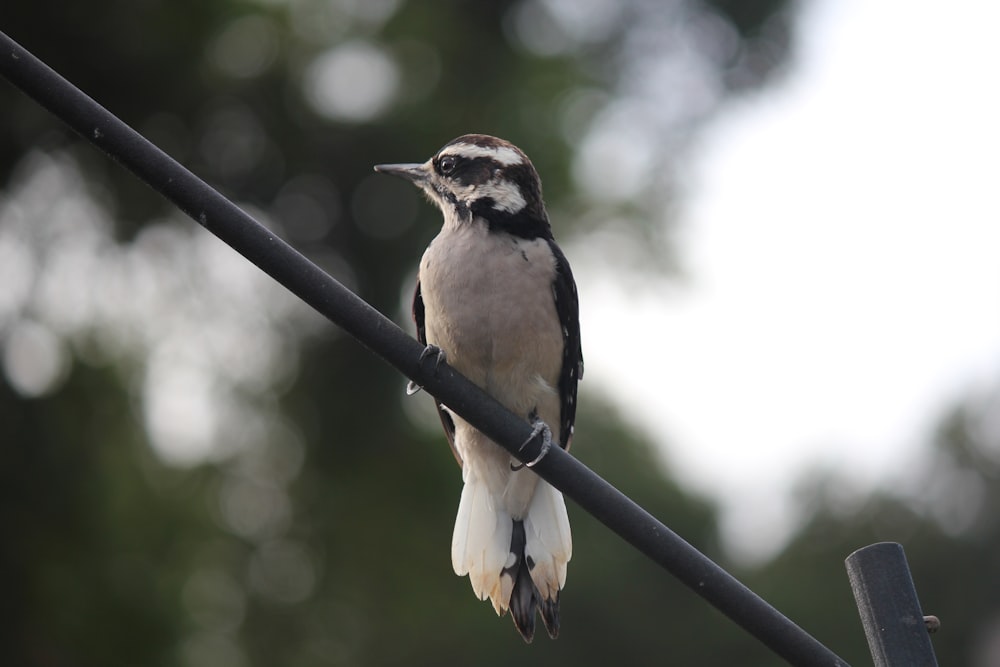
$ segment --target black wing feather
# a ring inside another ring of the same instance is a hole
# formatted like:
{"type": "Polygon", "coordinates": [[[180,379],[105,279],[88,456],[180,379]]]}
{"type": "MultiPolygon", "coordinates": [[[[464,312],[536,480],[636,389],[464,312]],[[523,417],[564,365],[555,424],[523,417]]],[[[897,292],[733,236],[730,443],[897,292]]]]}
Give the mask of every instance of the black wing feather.
{"type": "MultiPolygon", "coordinates": [[[[412,316],[415,324],[417,340],[427,346],[425,320],[425,309],[418,277],[415,289],[412,307],[412,316]]],[[[462,466],[462,460],[454,444],[455,425],[449,413],[435,400],[435,404],[450,447],[460,467],[462,466]]]]}
{"type": "Polygon", "coordinates": [[[412,306],[412,315],[416,329],[416,337],[420,343],[426,345],[425,310],[419,277],[416,282],[412,306]]]}
{"type": "Polygon", "coordinates": [[[558,387],[561,400],[560,441],[561,447],[568,450],[572,440],[576,411],[578,381],[582,379],[584,367],[581,342],[579,319],[579,303],[576,285],[567,259],[554,240],[549,240],[549,244],[556,261],[556,273],[552,286],[557,312],[563,331],[563,360],[558,387]]]}

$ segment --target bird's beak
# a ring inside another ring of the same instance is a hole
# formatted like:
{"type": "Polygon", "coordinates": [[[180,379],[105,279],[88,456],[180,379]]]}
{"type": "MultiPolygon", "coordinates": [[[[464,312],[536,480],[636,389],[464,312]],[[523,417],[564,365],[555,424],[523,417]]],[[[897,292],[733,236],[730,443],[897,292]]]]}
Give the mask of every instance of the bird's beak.
{"type": "Polygon", "coordinates": [[[427,179],[429,170],[428,166],[425,162],[424,164],[382,164],[373,166],[376,172],[398,176],[413,183],[418,184],[427,179]]]}

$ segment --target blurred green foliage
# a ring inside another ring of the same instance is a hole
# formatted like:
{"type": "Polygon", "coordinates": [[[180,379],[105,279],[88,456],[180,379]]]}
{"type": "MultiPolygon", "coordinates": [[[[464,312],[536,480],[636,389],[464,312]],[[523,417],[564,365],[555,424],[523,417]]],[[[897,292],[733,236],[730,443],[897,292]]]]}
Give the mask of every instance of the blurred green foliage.
{"type": "MultiPolygon", "coordinates": [[[[227,266],[212,274],[213,241],[176,216],[164,202],[9,86],[0,86],[0,245],[29,253],[20,275],[8,266],[6,299],[0,299],[0,343],[6,343],[7,378],[0,385],[0,565],[5,584],[0,609],[0,663],[14,665],[158,665],[619,664],[777,664],[774,656],[575,507],[570,508],[576,548],[564,597],[562,637],[528,646],[450,571],[448,544],[461,481],[424,395],[404,401],[401,378],[361,348],[227,266]],[[191,406],[156,418],[161,376],[219,400],[218,448],[178,461],[169,455],[171,439],[199,441],[191,406]],[[66,367],[38,386],[16,381],[13,339],[25,321],[50,333],[32,340],[66,367]],[[48,228],[72,228],[94,218],[96,236],[66,236],[80,273],[59,274],[48,228]],[[83,317],[71,308],[99,289],[115,293],[83,317]],[[65,292],[52,310],[45,278],[54,274],[65,292]],[[174,359],[190,362],[193,375],[176,378],[174,359]],[[36,180],[44,202],[29,205],[36,180]],[[218,333],[221,316],[236,335],[218,333]],[[241,377],[239,367],[264,368],[241,377]]],[[[562,238],[582,231],[569,225],[572,211],[616,209],[633,223],[631,242],[644,246],[644,230],[666,226],[635,201],[592,203],[580,198],[573,166],[591,123],[630,88],[629,65],[643,56],[642,27],[652,23],[699,30],[702,64],[718,85],[719,97],[677,126],[685,134],[736,93],[765,84],[791,54],[792,9],[785,0],[591,3],[607,20],[588,24],[585,11],[558,18],[568,3],[285,0],[103,0],[93,3],[43,0],[0,6],[0,28],[228,195],[252,209],[299,248],[382,310],[403,320],[413,266],[437,225],[437,215],[391,179],[373,180],[372,163],[423,159],[449,138],[470,131],[498,134],[523,146],[544,176],[547,200],[562,238]],[[357,98],[322,99],[328,88],[357,98]]],[[[945,621],[938,643],[942,663],[984,664],[989,610],[996,615],[998,529],[994,514],[985,510],[949,532],[948,517],[886,495],[840,511],[828,480],[808,493],[809,519],[783,554],[740,577],[855,665],[869,662],[841,561],[851,550],[880,539],[904,542],[926,607],[945,621]]],[[[724,562],[712,505],[671,480],[655,450],[584,383],[574,453],[709,555],[724,562]]],[[[977,507],[997,507],[1000,486],[961,410],[938,434],[942,470],[957,470],[983,490],[977,507]]]]}

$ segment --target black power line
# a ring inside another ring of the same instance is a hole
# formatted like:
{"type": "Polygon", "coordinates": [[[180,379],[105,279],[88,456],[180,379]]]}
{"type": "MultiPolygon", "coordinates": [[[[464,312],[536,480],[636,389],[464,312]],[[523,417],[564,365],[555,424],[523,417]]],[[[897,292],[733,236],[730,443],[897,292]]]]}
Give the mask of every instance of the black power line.
{"type": "MultiPolygon", "coordinates": [[[[531,436],[531,427],[444,363],[435,371],[434,356],[421,361],[423,346],[396,325],[255,220],[0,31],[0,72],[29,96],[128,169],[199,223],[333,322],[524,462],[531,461],[539,454],[540,442],[520,448],[531,436]]],[[[532,469],[616,533],[660,565],[792,665],[836,667],[847,663],[590,469],[556,446],[532,469]]]]}

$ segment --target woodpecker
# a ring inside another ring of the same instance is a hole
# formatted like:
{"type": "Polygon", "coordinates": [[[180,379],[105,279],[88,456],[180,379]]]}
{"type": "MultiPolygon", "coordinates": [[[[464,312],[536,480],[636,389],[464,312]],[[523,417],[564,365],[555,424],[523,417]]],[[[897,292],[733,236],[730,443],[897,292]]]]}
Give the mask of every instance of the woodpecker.
{"type": "Polygon", "coordinates": [[[412,309],[418,339],[427,346],[424,354],[435,354],[533,426],[533,436],[543,436],[542,454],[526,466],[442,404],[437,406],[447,439],[462,470],[463,486],[451,546],[452,565],[457,576],[467,575],[479,600],[489,598],[500,617],[509,610],[518,632],[529,644],[534,636],[536,608],[550,637],[555,638],[559,630],[559,600],[573,549],[569,522],[563,495],[527,468],[542,458],[552,442],[568,450],[573,436],[578,382],[583,374],[577,290],[568,261],[554,239],[542,197],[540,178],[526,154],[509,142],[488,135],[470,134],[453,139],[423,164],[377,164],[376,171],[401,177],[418,186],[443,214],[443,228],[426,249],[420,262],[412,309]]]}

